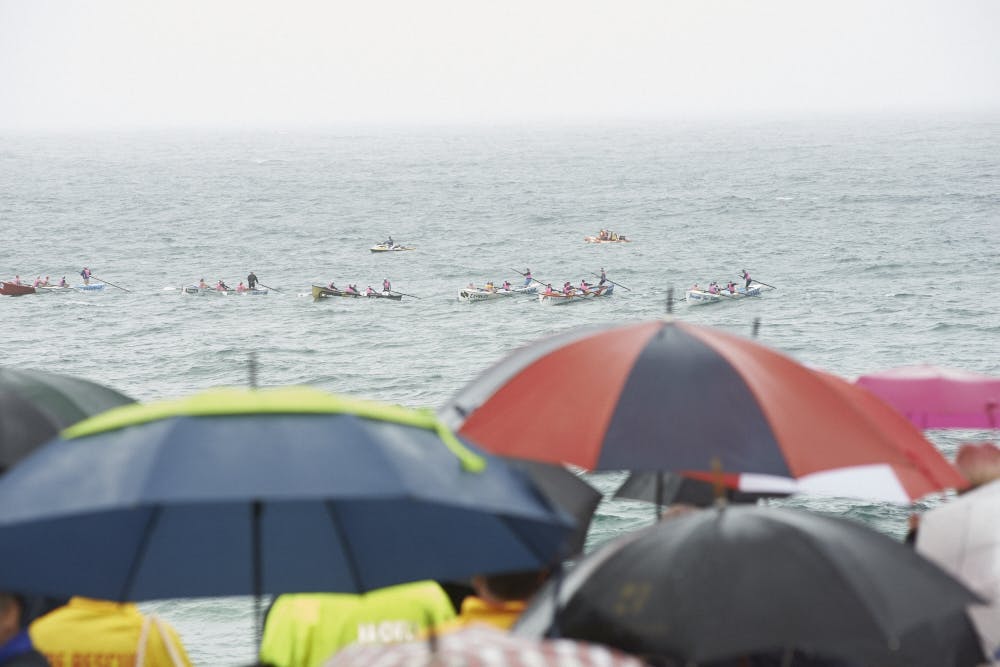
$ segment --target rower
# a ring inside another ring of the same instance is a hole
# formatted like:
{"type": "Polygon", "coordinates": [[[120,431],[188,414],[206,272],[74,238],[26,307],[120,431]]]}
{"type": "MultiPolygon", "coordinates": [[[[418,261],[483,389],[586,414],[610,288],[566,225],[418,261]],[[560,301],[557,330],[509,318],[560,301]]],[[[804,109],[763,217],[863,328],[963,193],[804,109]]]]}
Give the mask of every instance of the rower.
{"type": "Polygon", "coordinates": [[[201,278],[198,287],[201,289],[208,289],[209,287],[204,278],[201,278]]]}
{"type": "Polygon", "coordinates": [[[331,281],[328,286],[328,289],[332,291],[339,291],[339,289],[338,289],[333,281],[331,281]]]}
{"type": "Polygon", "coordinates": [[[510,291],[512,288],[512,284],[508,281],[506,279],[502,285],[502,289],[505,291],[510,291]]]}
{"type": "Polygon", "coordinates": [[[383,279],[382,287],[382,291],[387,293],[392,291],[391,290],[391,284],[388,278],[383,279]]]}
{"type": "Polygon", "coordinates": [[[492,280],[490,280],[485,284],[484,289],[489,292],[494,292],[495,288],[494,284],[492,280]]]}
{"type": "Polygon", "coordinates": [[[572,286],[569,281],[565,281],[563,288],[563,293],[568,296],[573,294],[574,290],[572,286]]]}
{"type": "Polygon", "coordinates": [[[395,247],[394,246],[394,242],[391,236],[392,235],[390,235],[385,243],[389,248],[395,247]]]}
{"type": "Polygon", "coordinates": [[[13,278],[12,284],[20,286],[22,284],[19,275],[15,275],[14,280],[13,278]]]}
{"type": "Polygon", "coordinates": [[[347,290],[348,293],[359,295],[360,294],[355,284],[349,284],[347,290]]]}
{"type": "Polygon", "coordinates": [[[40,276],[36,276],[36,278],[33,282],[32,286],[36,288],[42,285],[40,276]]]}
{"type": "Polygon", "coordinates": [[[710,294],[718,294],[719,292],[719,288],[716,281],[712,281],[709,286],[708,291],[710,294]]]}
{"type": "Polygon", "coordinates": [[[60,281],[59,283],[59,287],[64,287],[64,288],[68,286],[68,284],[65,278],[65,276],[63,276],[60,281]]]}
{"type": "Polygon", "coordinates": [[[547,284],[545,289],[544,294],[549,295],[551,295],[556,293],[551,284],[547,284]]]}
{"type": "Polygon", "coordinates": [[[220,279],[217,284],[215,288],[216,290],[221,292],[224,291],[229,291],[230,288],[226,285],[222,279],[220,279]]]}
{"type": "Polygon", "coordinates": [[[245,286],[243,281],[240,281],[236,289],[237,293],[242,293],[246,292],[248,288],[245,286]]]}
{"type": "Polygon", "coordinates": [[[736,289],[735,288],[736,286],[734,282],[730,280],[728,283],[727,287],[730,293],[731,294],[735,294],[736,289]]]}
{"type": "Polygon", "coordinates": [[[584,280],[586,279],[581,279],[580,289],[584,294],[589,293],[589,289],[592,285],[588,283],[584,280]]]}
{"type": "Polygon", "coordinates": [[[370,284],[366,289],[366,296],[371,297],[376,295],[376,293],[374,289],[373,289],[370,284]]]}
{"type": "Polygon", "coordinates": [[[254,290],[258,282],[258,278],[252,270],[247,277],[247,285],[250,290],[254,290]]]}
{"type": "Polygon", "coordinates": [[[692,287],[691,288],[692,291],[700,291],[701,289],[698,283],[694,283],[692,287]]]}
{"type": "Polygon", "coordinates": [[[48,287],[50,284],[50,277],[48,276],[46,276],[42,284],[43,286],[48,287]]]}

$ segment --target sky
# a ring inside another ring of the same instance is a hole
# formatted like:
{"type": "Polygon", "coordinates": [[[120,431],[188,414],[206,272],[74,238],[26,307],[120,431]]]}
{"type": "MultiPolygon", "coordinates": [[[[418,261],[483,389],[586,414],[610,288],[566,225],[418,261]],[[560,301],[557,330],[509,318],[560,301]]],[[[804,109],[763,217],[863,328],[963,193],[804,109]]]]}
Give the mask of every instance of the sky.
{"type": "Polygon", "coordinates": [[[487,124],[819,114],[1000,111],[1000,0],[529,0],[0,0],[0,129],[61,129],[202,126],[251,127],[333,126],[347,124],[487,124]]]}

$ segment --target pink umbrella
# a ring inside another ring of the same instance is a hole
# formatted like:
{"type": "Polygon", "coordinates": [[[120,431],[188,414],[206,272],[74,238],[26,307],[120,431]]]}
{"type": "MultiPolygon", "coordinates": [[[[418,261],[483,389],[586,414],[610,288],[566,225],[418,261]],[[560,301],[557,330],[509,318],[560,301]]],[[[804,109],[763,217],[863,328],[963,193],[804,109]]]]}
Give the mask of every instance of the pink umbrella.
{"type": "Polygon", "coordinates": [[[922,429],[943,428],[1000,428],[1000,378],[977,373],[928,365],[916,365],[896,368],[859,377],[855,383],[866,388],[908,418],[913,424],[922,429]]]}

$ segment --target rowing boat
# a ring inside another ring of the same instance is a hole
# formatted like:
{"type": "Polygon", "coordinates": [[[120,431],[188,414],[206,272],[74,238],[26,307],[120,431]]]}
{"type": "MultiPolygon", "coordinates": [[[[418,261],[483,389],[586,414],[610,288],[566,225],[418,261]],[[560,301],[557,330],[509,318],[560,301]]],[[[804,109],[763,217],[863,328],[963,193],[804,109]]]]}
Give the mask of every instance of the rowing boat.
{"type": "Polygon", "coordinates": [[[585,292],[575,289],[573,293],[567,295],[561,292],[549,294],[539,294],[539,302],[543,304],[554,305],[563,305],[591,300],[595,298],[610,296],[613,294],[614,287],[613,283],[608,285],[595,287],[585,292]]]}
{"type": "Polygon", "coordinates": [[[401,301],[402,295],[389,292],[374,292],[370,294],[359,293],[344,291],[318,285],[312,285],[312,295],[314,301],[319,301],[323,299],[343,297],[350,298],[366,298],[387,299],[393,301],[401,301]]]}
{"type": "Polygon", "coordinates": [[[265,289],[249,289],[242,291],[236,289],[220,290],[210,287],[200,287],[197,285],[190,285],[182,288],[182,294],[186,295],[195,296],[255,296],[266,295],[269,291],[265,289]]]}
{"type": "Polygon", "coordinates": [[[530,285],[507,290],[501,289],[488,290],[480,288],[470,288],[462,289],[459,293],[459,300],[470,302],[477,302],[503,298],[518,295],[532,295],[537,293],[538,289],[537,285],[530,285]]]}
{"type": "Polygon", "coordinates": [[[759,284],[752,283],[749,288],[742,287],[738,287],[735,293],[731,293],[727,290],[720,290],[720,292],[714,294],[705,290],[687,290],[686,295],[686,300],[689,305],[705,305],[727,301],[735,301],[744,299],[750,297],[756,297],[761,295],[762,291],[769,287],[759,284]]]}
{"type": "Polygon", "coordinates": [[[631,239],[627,238],[620,237],[616,239],[601,239],[600,237],[592,236],[584,236],[584,241],[588,243],[598,244],[617,243],[626,243],[631,242],[631,239]]]}
{"type": "Polygon", "coordinates": [[[19,285],[12,282],[0,282],[0,295],[18,296],[36,293],[36,289],[29,285],[19,285]]]}
{"type": "Polygon", "coordinates": [[[67,293],[77,291],[74,287],[70,286],[47,285],[43,285],[35,288],[37,294],[52,294],[67,293]]]}
{"type": "Polygon", "coordinates": [[[415,247],[409,246],[403,246],[398,244],[390,245],[385,243],[381,243],[371,247],[370,250],[373,253],[406,251],[415,249],[415,247]]]}

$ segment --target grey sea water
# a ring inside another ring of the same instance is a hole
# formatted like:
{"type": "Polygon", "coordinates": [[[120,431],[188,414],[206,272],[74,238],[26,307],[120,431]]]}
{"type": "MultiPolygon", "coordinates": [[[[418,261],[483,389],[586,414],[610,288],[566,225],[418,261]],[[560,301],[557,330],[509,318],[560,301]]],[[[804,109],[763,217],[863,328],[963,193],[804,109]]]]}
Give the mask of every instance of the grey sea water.
{"type": "MultiPolygon", "coordinates": [[[[749,336],[754,318],[761,318],[759,340],[802,361],[847,376],[909,363],[926,362],[999,374],[1000,117],[829,118],[813,121],[560,128],[524,127],[220,133],[202,132],[79,135],[0,135],[0,278],[76,277],[82,266],[128,291],[0,299],[3,364],[72,373],[108,384],[143,400],[176,396],[213,386],[247,384],[247,353],[258,351],[262,385],[298,383],[414,406],[438,406],[464,383],[514,347],[579,324],[664,316],[667,288],[734,278],[742,268],[777,288],[760,299],[695,308],[677,304],[676,316],[749,336]],[[624,288],[605,300],[552,309],[529,299],[459,304],[456,293],[469,282],[516,280],[526,266],[542,281],[576,283],[603,268],[624,288]],[[315,304],[306,296],[313,281],[378,286],[385,277],[414,299],[315,304]],[[255,298],[182,297],[177,288],[202,278],[234,284],[252,270],[277,293],[255,298]],[[626,233],[633,244],[594,246],[582,241],[602,227],[626,233]],[[390,234],[416,251],[375,255],[367,249],[390,234]]],[[[180,630],[192,659],[199,664],[238,664],[252,659],[251,605],[244,599],[151,602],[152,607],[180,630]]],[[[902,533],[908,509],[837,499],[795,501],[817,511],[856,517],[892,535],[902,533]]],[[[605,501],[590,533],[590,546],[651,520],[647,504],[605,501]]],[[[959,442],[989,433],[934,433],[934,441],[950,456],[959,442]]],[[[604,474],[593,481],[610,494],[622,476],[604,474]]]]}

